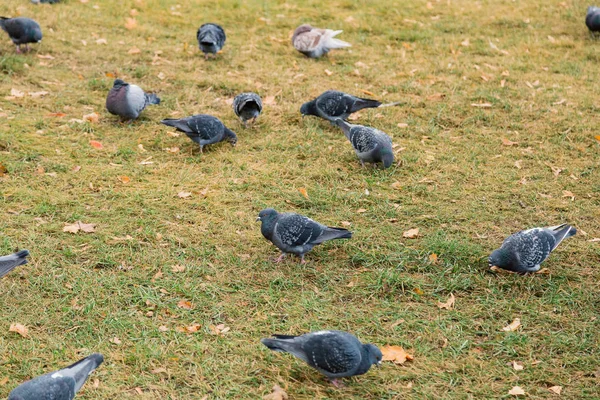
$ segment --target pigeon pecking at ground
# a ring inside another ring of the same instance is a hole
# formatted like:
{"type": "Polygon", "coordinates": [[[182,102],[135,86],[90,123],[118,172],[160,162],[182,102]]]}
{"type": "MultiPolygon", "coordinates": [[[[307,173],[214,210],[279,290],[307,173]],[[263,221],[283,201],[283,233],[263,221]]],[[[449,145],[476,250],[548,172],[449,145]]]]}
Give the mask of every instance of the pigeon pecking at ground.
{"type": "Polygon", "coordinates": [[[327,54],[330,50],[351,47],[351,44],[334,37],[343,32],[342,30],[335,31],[328,29],[323,29],[315,28],[307,24],[305,24],[298,27],[294,32],[292,39],[292,43],[295,49],[309,58],[318,58],[327,54]]]}
{"type": "Polygon", "coordinates": [[[37,4],[52,4],[57,3],[61,0],[31,0],[32,3],[37,4]]]}
{"type": "Polygon", "coordinates": [[[271,350],[281,352],[287,352],[299,358],[324,375],[338,388],[341,384],[337,378],[348,377],[365,374],[373,364],[379,366],[382,360],[382,353],[379,348],[372,344],[363,344],[353,335],[347,332],[330,330],[309,333],[299,336],[275,335],[271,338],[261,339],[261,342],[271,350]]]}
{"type": "Polygon", "coordinates": [[[160,122],[168,126],[174,127],[179,131],[183,132],[193,141],[199,144],[201,154],[203,151],[203,147],[207,145],[217,143],[226,140],[230,142],[233,147],[237,142],[237,137],[235,133],[227,128],[219,119],[213,116],[201,114],[180,119],[165,119],[160,122]]]}
{"type": "Polygon", "coordinates": [[[383,104],[376,100],[360,98],[338,91],[326,91],[316,98],[302,105],[300,111],[303,116],[311,115],[323,118],[332,122],[338,118],[347,119],[349,115],[365,108],[377,108],[383,104]]]}
{"type": "Polygon", "coordinates": [[[218,52],[223,48],[226,40],[226,33],[220,25],[212,23],[205,23],[197,30],[197,38],[200,50],[205,54],[205,58],[206,60],[211,53],[215,57],[218,52]]]}
{"type": "Polygon", "coordinates": [[[295,254],[301,258],[301,263],[305,264],[304,255],[307,253],[315,246],[329,240],[340,239],[348,239],[352,237],[352,232],[342,228],[329,227],[316,222],[305,216],[293,213],[279,213],[273,209],[263,209],[259,214],[257,221],[261,221],[261,232],[263,236],[281,250],[282,254],[276,259],[276,262],[281,262],[287,253],[295,254]]]}
{"type": "Polygon", "coordinates": [[[9,394],[8,400],[72,400],[84,384],[90,375],[104,360],[101,354],[95,353],[63,369],[37,377],[20,385],[9,394]]]}
{"type": "Polygon", "coordinates": [[[21,53],[21,45],[25,44],[25,50],[29,52],[29,43],[39,43],[42,39],[42,34],[40,26],[37,22],[29,18],[22,17],[12,18],[0,17],[0,28],[5,31],[16,46],[17,53],[21,53]]]}
{"type": "Polygon", "coordinates": [[[246,128],[250,120],[254,123],[262,111],[262,102],[260,96],[255,93],[249,92],[247,93],[241,93],[235,97],[232,105],[235,113],[241,120],[246,128]]]}
{"type": "Polygon", "coordinates": [[[563,224],[557,226],[534,228],[521,231],[512,235],[505,239],[500,248],[492,252],[489,258],[489,267],[498,267],[507,270],[519,273],[529,273],[539,271],[540,265],[549,255],[563,240],[576,234],[576,229],[569,225],[563,224]]]}
{"type": "Polygon", "coordinates": [[[360,125],[354,125],[347,122],[340,118],[335,120],[336,125],[340,127],[352,145],[363,167],[365,162],[370,163],[383,163],[384,168],[390,167],[394,161],[394,157],[391,138],[385,133],[374,128],[360,125]]]}
{"type": "Polygon", "coordinates": [[[600,32],[600,8],[593,6],[589,6],[587,10],[585,22],[591,34],[594,35],[598,32],[600,32]]]}
{"type": "Polygon", "coordinates": [[[30,254],[28,250],[21,250],[21,251],[14,253],[10,255],[0,257],[0,279],[18,266],[25,264],[28,262],[27,258],[30,254]]]}
{"type": "Polygon", "coordinates": [[[132,120],[137,119],[142,111],[150,104],[160,104],[160,99],[154,94],[145,93],[139,86],[127,83],[120,79],[116,79],[111,89],[108,94],[106,101],[106,108],[111,114],[119,116],[124,120],[132,120]]]}

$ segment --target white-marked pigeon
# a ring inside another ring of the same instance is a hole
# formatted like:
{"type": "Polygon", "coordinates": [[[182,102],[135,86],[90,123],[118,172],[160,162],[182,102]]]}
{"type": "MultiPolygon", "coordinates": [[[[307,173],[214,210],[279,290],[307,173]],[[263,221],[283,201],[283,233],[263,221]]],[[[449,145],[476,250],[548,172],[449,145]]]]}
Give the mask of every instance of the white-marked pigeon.
{"type": "Polygon", "coordinates": [[[383,163],[384,168],[390,167],[394,161],[394,157],[391,138],[385,133],[374,128],[360,125],[354,125],[347,122],[340,118],[335,120],[336,125],[340,127],[352,145],[363,167],[365,162],[370,163],[383,163]]]}
{"type": "Polygon", "coordinates": [[[494,266],[518,273],[526,273],[535,272],[540,269],[540,265],[549,255],[563,240],[576,234],[576,229],[569,225],[564,224],[556,226],[535,228],[524,230],[512,235],[505,239],[501,247],[492,253],[489,258],[489,267],[494,266]]]}
{"type": "Polygon", "coordinates": [[[42,34],[40,26],[37,22],[29,18],[22,17],[12,18],[0,17],[0,28],[7,32],[10,38],[16,46],[17,53],[21,52],[20,46],[25,43],[26,51],[29,51],[29,43],[37,43],[42,41],[42,34]]]}
{"type": "Polygon", "coordinates": [[[246,128],[248,124],[251,119],[253,124],[262,112],[262,102],[260,96],[255,93],[250,92],[246,93],[241,93],[235,97],[232,105],[235,113],[241,120],[246,128]]]}
{"type": "Polygon", "coordinates": [[[165,119],[160,122],[166,125],[174,127],[179,131],[183,132],[193,141],[199,144],[201,154],[203,150],[203,146],[220,142],[226,140],[230,142],[233,147],[237,142],[237,137],[235,133],[230,130],[217,118],[213,116],[200,114],[180,119],[165,119]]]}
{"type": "Polygon", "coordinates": [[[116,79],[111,89],[108,94],[106,101],[106,108],[111,114],[119,116],[124,120],[130,120],[137,119],[142,111],[150,104],[160,104],[160,99],[154,94],[150,94],[146,93],[137,85],[127,83],[120,79],[116,79]]]}
{"type": "Polygon", "coordinates": [[[225,32],[221,26],[213,23],[205,23],[197,30],[197,38],[200,50],[205,54],[205,58],[206,60],[211,53],[215,58],[217,53],[222,49],[226,40],[226,36],[225,32]]]}
{"type": "Polygon", "coordinates": [[[383,104],[379,101],[357,97],[338,91],[326,91],[316,98],[302,105],[300,111],[303,116],[307,115],[311,115],[323,118],[332,122],[338,118],[346,119],[351,114],[365,108],[377,108],[383,104]]]}
{"type": "Polygon", "coordinates": [[[299,336],[275,335],[271,338],[261,339],[261,342],[271,350],[281,352],[288,352],[304,361],[309,365],[330,379],[335,386],[339,387],[341,383],[336,380],[340,378],[365,374],[373,364],[379,366],[382,360],[382,353],[378,347],[372,344],[363,344],[353,335],[344,331],[328,330],[309,333],[299,336]]]}
{"type": "Polygon", "coordinates": [[[25,264],[29,261],[25,258],[30,254],[28,250],[21,250],[21,251],[14,253],[10,255],[0,257],[0,279],[18,266],[25,264]]]}
{"type": "Polygon", "coordinates": [[[600,8],[593,6],[589,6],[587,10],[585,22],[592,35],[594,35],[598,32],[600,32],[600,8]]]}
{"type": "Polygon", "coordinates": [[[292,43],[296,50],[310,58],[318,58],[326,54],[332,49],[337,49],[351,47],[351,44],[334,37],[343,32],[342,30],[335,31],[328,29],[323,29],[315,28],[307,24],[305,24],[298,27],[294,32],[292,39],[292,43]]]}
{"type": "Polygon", "coordinates": [[[89,375],[103,362],[103,355],[95,353],[69,366],[69,367],[37,377],[20,385],[9,394],[8,400],[72,400],[87,380],[89,375]]]}
{"type": "Polygon", "coordinates": [[[263,209],[259,214],[257,221],[261,221],[261,232],[263,236],[281,250],[282,254],[276,259],[276,262],[281,262],[287,253],[291,253],[301,257],[301,263],[305,263],[304,256],[307,253],[315,246],[329,240],[338,239],[348,239],[352,237],[352,232],[342,228],[329,227],[316,222],[305,216],[293,213],[279,213],[273,209],[263,209]]]}

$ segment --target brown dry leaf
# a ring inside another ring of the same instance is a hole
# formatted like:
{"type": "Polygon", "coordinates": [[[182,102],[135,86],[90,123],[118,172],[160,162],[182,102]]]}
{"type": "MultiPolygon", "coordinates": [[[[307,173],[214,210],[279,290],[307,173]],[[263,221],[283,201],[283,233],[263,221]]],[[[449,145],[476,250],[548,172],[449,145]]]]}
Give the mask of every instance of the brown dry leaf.
{"type": "Polygon", "coordinates": [[[186,268],[185,266],[179,265],[173,265],[171,269],[172,269],[172,271],[176,273],[179,272],[184,272],[186,268]]]}
{"type": "Polygon", "coordinates": [[[0,176],[2,176],[6,174],[7,174],[8,170],[7,169],[4,165],[0,163],[0,176]]]}
{"type": "Polygon", "coordinates": [[[188,309],[186,310],[192,309],[192,304],[190,301],[182,300],[178,302],[177,305],[179,308],[188,309]]]}
{"type": "Polygon", "coordinates": [[[387,345],[380,348],[383,355],[382,361],[391,361],[396,364],[401,365],[407,361],[411,361],[415,358],[406,352],[401,346],[395,346],[387,345]]]}
{"type": "Polygon", "coordinates": [[[510,332],[518,330],[521,325],[520,318],[515,318],[511,323],[503,328],[501,329],[506,332],[510,332]]]}
{"type": "Polygon", "coordinates": [[[462,46],[467,47],[470,45],[470,42],[468,38],[466,39],[460,43],[462,46]]]}
{"type": "Polygon", "coordinates": [[[101,44],[106,44],[108,43],[106,39],[104,38],[100,38],[96,40],[96,43],[100,45],[101,44]]]}
{"type": "Polygon", "coordinates": [[[91,146],[97,149],[102,149],[103,147],[102,143],[98,141],[94,140],[90,140],[90,142],[89,142],[91,146]]]}
{"type": "Polygon", "coordinates": [[[309,196],[306,189],[307,188],[301,187],[297,189],[300,193],[304,197],[308,200],[309,200],[309,196]]]}
{"type": "Polygon", "coordinates": [[[137,27],[137,20],[134,18],[127,18],[126,20],[125,27],[126,29],[131,30],[137,27]]]}
{"type": "Polygon", "coordinates": [[[357,210],[356,213],[363,213],[367,212],[367,210],[363,208],[361,208],[357,210]]]}
{"type": "Polygon", "coordinates": [[[53,113],[50,113],[45,116],[52,117],[62,117],[66,116],[66,114],[61,112],[57,112],[53,113]]]}
{"type": "Polygon", "coordinates": [[[158,75],[157,73],[157,77],[161,80],[163,80],[167,77],[166,76],[161,70],[161,73],[160,71],[158,75]]]}
{"type": "Polygon", "coordinates": [[[559,175],[562,171],[562,169],[554,166],[550,166],[551,169],[554,175],[554,176],[558,177],[559,175]]]}
{"type": "Polygon", "coordinates": [[[560,395],[562,391],[562,386],[553,386],[548,388],[549,391],[555,394],[560,395]]]}
{"type": "Polygon", "coordinates": [[[511,395],[517,396],[521,395],[525,395],[525,391],[520,387],[518,386],[516,386],[509,390],[508,394],[511,395]]]}
{"type": "Polygon", "coordinates": [[[264,99],[263,103],[266,105],[274,105],[276,104],[275,100],[275,96],[268,96],[264,99]]]}
{"type": "Polygon", "coordinates": [[[141,52],[140,48],[134,47],[132,48],[128,51],[128,54],[132,55],[136,54],[140,54],[141,52]]]}
{"type": "Polygon", "coordinates": [[[114,337],[111,339],[109,339],[109,342],[115,344],[115,345],[119,345],[123,343],[121,341],[118,337],[114,337]]]}
{"type": "Polygon", "coordinates": [[[492,104],[488,103],[472,103],[471,105],[472,107],[483,108],[491,108],[492,106],[492,104]]]}
{"type": "Polygon", "coordinates": [[[92,113],[84,115],[83,116],[83,120],[92,123],[97,123],[99,120],[99,116],[96,112],[92,112],[92,113]]]}
{"type": "Polygon", "coordinates": [[[443,93],[434,93],[434,94],[427,96],[427,100],[434,101],[438,101],[442,100],[445,96],[445,94],[443,93]]]}
{"type": "Polygon", "coordinates": [[[130,182],[130,178],[128,176],[122,175],[124,176],[118,176],[117,179],[124,184],[128,184],[130,182]]]}
{"type": "Polygon", "coordinates": [[[5,378],[0,379],[0,386],[5,386],[7,382],[8,384],[9,378],[7,377],[3,377],[5,378]]]}
{"type": "Polygon", "coordinates": [[[12,87],[10,93],[11,97],[20,98],[25,96],[25,93],[17,89],[13,88],[12,87]]]}
{"type": "Polygon", "coordinates": [[[162,325],[160,326],[159,326],[158,330],[161,332],[167,332],[169,330],[168,327],[167,327],[163,325],[162,325]]]}
{"type": "Polygon", "coordinates": [[[440,309],[452,310],[450,309],[454,308],[455,300],[455,296],[451,293],[450,292],[450,296],[446,303],[438,302],[437,305],[440,309]]]}
{"type": "Polygon", "coordinates": [[[403,237],[406,238],[417,238],[415,237],[419,236],[419,228],[415,228],[407,230],[403,233],[403,237]]]}
{"type": "Polygon", "coordinates": [[[139,14],[138,10],[136,9],[132,9],[130,10],[130,14],[133,18],[134,17],[139,14]]]}
{"type": "Polygon", "coordinates": [[[174,154],[179,152],[180,151],[179,147],[175,147],[171,148],[166,148],[165,150],[170,153],[174,154]]]}
{"type": "Polygon", "coordinates": [[[193,193],[189,192],[182,191],[177,194],[177,196],[180,198],[187,198],[191,196],[192,194],[193,193]]]}
{"type": "Polygon", "coordinates": [[[222,324],[215,325],[210,325],[209,328],[211,334],[214,335],[223,335],[228,332],[229,332],[231,328],[229,327],[227,327],[223,324],[222,324]]]}
{"type": "Polygon", "coordinates": [[[79,232],[80,231],[87,233],[91,233],[95,232],[95,224],[87,224],[80,222],[82,221],[78,221],[72,224],[68,224],[63,227],[63,232],[67,232],[72,233],[74,234],[79,232]]]}
{"type": "Polygon", "coordinates": [[[409,126],[408,125],[407,123],[399,123],[398,122],[397,127],[401,128],[405,128],[409,126]]]}
{"type": "Polygon", "coordinates": [[[518,183],[524,185],[526,185],[528,182],[526,178],[527,177],[524,177],[520,179],[518,183]]]}
{"type": "Polygon", "coordinates": [[[333,75],[333,72],[327,69],[326,70],[325,68],[324,73],[329,76],[333,75]]]}
{"type": "Polygon", "coordinates": [[[167,373],[167,370],[164,368],[161,367],[157,368],[151,371],[152,375],[153,374],[167,373]]]}
{"type": "Polygon", "coordinates": [[[522,362],[516,361],[512,361],[511,364],[514,370],[519,371],[523,370],[524,368],[524,366],[522,362]]]}
{"type": "Polygon", "coordinates": [[[391,184],[391,187],[397,190],[401,190],[402,188],[401,183],[399,181],[395,181],[395,182],[391,184]]]}
{"type": "Polygon", "coordinates": [[[596,135],[595,138],[596,140],[600,142],[600,135],[596,135]]]}
{"type": "Polygon", "coordinates": [[[436,264],[438,261],[438,255],[434,253],[433,253],[429,255],[429,259],[431,263],[436,264]]]}
{"type": "Polygon", "coordinates": [[[572,192],[567,190],[563,190],[563,196],[561,197],[570,197],[572,201],[574,201],[574,197],[575,197],[573,193],[572,192]]]}
{"type": "Polygon", "coordinates": [[[341,224],[342,226],[347,227],[351,226],[351,222],[347,221],[342,221],[341,224]]]}
{"type": "Polygon", "coordinates": [[[501,141],[502,141],[502,145],[507,146],[512,146],[518,144],[518,142],[513,142],[506,138],[502,138],[501,141]]]}
{"type": "Polygon", "coordinates": [[[19,323],[13,323],[15,324],[11,324],[9,328],[9,332],[13,332],[17,333],[23,337],[28,337],[28,328],[25,326],[19,323]]]}
{"type": "Polygon", "coordinates": [[[288,400],[288,396],[286,392],[278,385],[274,385],[273,388],[273,392],[264,396],[263,395],[263,400],[288,400]]]}
{"type": "Polygon", "coordinates": [[[514,164],[516,168],[521,169],[522,167],[522,160],[516,160],[514,164]]]}
{"type": "Polygon", "coordinates": [[[188,333],[194,333],[198,332],[201,328],[201,325],[199,324],[192,324],[192,325],[184,327],[184,331],[188,333]]]}

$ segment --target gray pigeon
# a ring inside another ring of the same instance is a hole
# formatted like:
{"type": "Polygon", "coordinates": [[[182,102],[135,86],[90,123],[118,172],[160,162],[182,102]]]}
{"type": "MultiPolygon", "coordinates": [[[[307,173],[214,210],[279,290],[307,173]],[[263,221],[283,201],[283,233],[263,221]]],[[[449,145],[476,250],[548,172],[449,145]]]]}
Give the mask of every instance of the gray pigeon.
{"type": "Polygon", "coordinates": [[[26,259],[30,254],[28,250],[21,250],[21,251],[14,253],[10,255],[0,257],[0,279],[18,266],[25,264],[29,261],[26,259]]]}
{"type": "Polygon", "coordinates": [[[326,54],[332,49],[337,49],[351,47],[351,44],[334,37],[343,32],[342,30],[335,31],[328,29],[323,29],[315,28],[307,24],[305,24],[298,27],[294,32],[292,39],[292,43],[295,49],[309,58],[318,58],[326,54]]]}
{"type": "Polygon", "coordinates": [[[37,4],[52,4],[57,3],[61,0],[31,0],[32,3],[37,4]]]}
{"type": "Polygon", "coordinates": [[[253,124],[262,112],[262,102],[260,96],[255,93],[249,92],[247,93],[241,93],[235,97],[232,105],[235,113],[241,120],[246,128],[249,120],[251,120],[253,124]]]}
{"type": "Polygon", "coordinates": [[[221,26],[213,23],[205,23],[197,30],[197,38],[200,50],[205,54],[205,58],[206,60],[211,53],[215,58],[217,53],[222,49],[226,40],[226,34],[221,26]]]}
{"type": "Polygon", "coordinates": [[[305,216],[293,213],[285,213],[281,214],[271,208],[260,211],[257,221],[261,221],[261,232],[264,237],[271,242],[282,251],[281,255],[276,259],[276,262],[281,262],[287,253],[295,254],[301,257],[301,263],[305,264],[304,255],[307,253],[315,246],[329,240],[338,239],[347,239],[352,237],[352,232],[342,228],[327,227],[305,216]]]}
{"type": "Polygon", "coordinates": [[[354,125],[347,122],[340,118],[335,120],[336,125],[340,127],[352,145],[363,167],[365,162],[372,163],[378,163],[382,162],[384,168],[390,167],[394,161],[394,156],[392,148],[392,140],[387,134],[374,128],[360,125],[354,125]]]}
{"type": "Polygon", "coordinates": [[[492,252],[489,258],[489,267],[494,266],[518,273],[526,273],[535,272],[540,269],[540,265],[549,255],[563,240],[576,234],[576,229],[569,225],[563,224],[557,226],[534,228],[521,231],[506,238],[500,248],[492,252]]]}
{"type": "Polygon", "coordinates": [[[101,354],[95,353],[63,369],[37,377],[20,385],[9,394],[8,400],[72,400],[84,384],[90,375],[104,360],[101,354]]]}
{"type": "Polygon", "coordinates": [[[203,152],[203,146],[220,142],[226,140],[230,142],[233,147],[237,142],[237,137],[235,133],[230,130],[217,118],[213,116],[200,114],[180,119],[165,119],[160,122],[166,125],[174,127],[179,131],[183,132],[192,140],[200,145],[200,152],[203,152]]]}
{"type": "Polygon", "coordinates": [[[587,10],[585,22],[591,34],[594,35],[598,32],[600,32],[600,8],[593,6],[589,6],[587,10]]]}
{"type": "Polygon", "coordinates": [[[42,34],[40,26],[37,22],[29,18],[22,17],[12,18],[0,17],[0,28],[6,32],[7,32],[10,38],[16,46],[17,53],[21,52],[20,46],[25,43],[26,51],[29,51],[29,43],[39,43],[42,39],[42,34]]]}
{"type": "Polygon", "coordinates": [[[383,104],[379,101],[356,97],[339,91],[326,91],[315,99],[302,105],[300,110],[302,115],[311,115],[323,118],[332,122],[338,118],[347,119],[349,115],[365,108],[377,108],[383,104]]]}
{"type": "Polygon", "coordinates": [[[260,341],[271,350],[281,352],[288,352],[304,361],[331,380],[337,388],[341,385],[337,378],[348,377],[365,374],[373,364],[379,366],[382,360],[382,353],[378,347],[372,344],[363,344],[353,335],[346,332],[334,330],[328,330],[309,333],[301,336],[273,335],[273,338],[265,338],[260,341]]]}
{"type": "Polygon", "coordinates": [[[137,85],[127,83],[120,79],[116,79],[106,99],[106,108],[111,114],[119,116],[124,120],[132,120],[137,119],[142,111],[150,104],[160,104],[160,99],[154,94],[150,94],[146,93],[137,85]]]}

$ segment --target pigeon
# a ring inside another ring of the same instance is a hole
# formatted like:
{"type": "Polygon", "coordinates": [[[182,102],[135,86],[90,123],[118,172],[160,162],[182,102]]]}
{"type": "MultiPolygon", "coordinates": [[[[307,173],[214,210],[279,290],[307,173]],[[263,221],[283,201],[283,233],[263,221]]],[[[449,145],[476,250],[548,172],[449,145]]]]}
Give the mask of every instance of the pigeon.
{"type": "Polygon", "coordinates": [[[300,256],[302,265],[306,262],[303,256],[314,248],[313,247],[326,241],[336,239],[348,239],[352,237],[352,232],[342,228],[327,227],[305,216],[293,213],[286,213],[280,214],[276,210],[268,208],[261,210],[256,221],[261,221],[261,232],[264,237],[271,242],[283,252],[274,262],[281,262],[287,253],[291,253],[300,256]]]}
{"type": "Polygon", "coordinates": [[[365,374],[374,365],[379,366],[382,360],[382,353],[378,347],[372,344],[363,344],[353,335],[346,332],[334,330],[325,330],[305,334],[300,336],[275,335],[271,338],[261,339],[261,343],[274,351],[287,352],[304,361],[331,380],[332,384],[338,387],[342,384],[336,379],[344,377],[348,377],[365,374]]]}
{"type": "Polygon", "coordinates": [[[142,111],[150,104],[160,104],[160,99],[154,94],[150,94],[146,93],[137,85],[127,83],[120,79],[116,79],[106,99],[106,108],[111,114],[120,116],[124,120],[132,120],[137,119],[142,111]]]}
{"type": "Polygon", "coordinates": [[[222,49],[226,40],[226,35],[222,27],[219,25],[211,23],[205,23],[197,30],[197,38],[200,50],[205,54],[205,59],[208,59],[210,53],[216,58],[216,53],[222,49]]]}
{"type": "Polygon", "coordinates": [[[220,142],[226,140],[230,142],[233,147],[237,142],[237,137],[235,133],[230,130],[217,118],[213,116],[200,114],[180,119],[165,119],[160,122],[163,124],[174,127],[179,131],[183,132],[192,140],[200,145],[200,152],[203,153],[203,146],[220,142]]]}
{"type": "Polygon", "coordinates": [[[318,58],[327,54],[330,50],[351,47],[351,44],[334,37],[343,32],[342,30],[335,31],[328,29],[323,29],[315,28],[307,24],[303,24],[296,29],[292,37],[292,43],[295,49],[309,58],[318,58]]]}
{"type": "Polygon", "coordinates": [[[385,133],[374,128],[360,125],[354,125],[347,122],[340,118],[335,120],[336,125],[340,127],[352,145],[363,167],[365,162],[372,163],[378,163],[382,162],[384,169],[390,167],[394,161],[394,157],[391,138],[385,133]]]}
{"type": "Polygon", "coordinates": [[[254,123],[262,111],[262,102],[260,96],[255,93],[249,92],[247,93],[241,93],[235,97],[232,105],[235,113],[241,120],[245,127],[247,127],[248,121],[252,119],[252,123],[254,123]]]}
{"type": "Polygon", "coordinates": [[[24,383],[14,389],[9,395],[8,400],[71,400],[84,384],[90,375],[104,360],[101,354],[95,353],[63,369],[40,376],[24,383]]]}
{"type": "Polygon", "coordinates": [[[598,32],[600,32],[600,8],[593,6],[588,6],[587,12],[585,21],[586,25],[590,31],[591,34],[594,35],[598,32]]]}
{"type": "Polygon", "coordinates": [[[576,234],[576,229],[568,224],[563,224],[557,226],[533,228],[521,231],[512,235],[505,239],[500,248],[492,252],[489,258],[489,267],[497,267],[522,274],[539,271],[540,265],[549,255],[563,240],[576,234]]]}
{"type": "Polygon", "coordinates": [[[37,4],[52,4],[57,3],[61,0],[31,0],[32,3],[37,4]]]}
{"type": "Polygon", "coordinates": [[[16,46],[16,52],[21,53],[20,45],[25,44],[26,48],[26,51],[29,51],[29,43],[39,43],[42,39],[42,34],[40,26],[37,22],[29,18],[22,17],[12,18],[0,17],[0,28],[6,32],[7,32],[10,38],[16,46]]]}
{"type": "Polygon", "coordinates": [[[30,254],[28,250],[21,250],[21,251],[14,253],[10,255],[0,257],[0,279],[18,266],[29,263],[28,262],[27,258],[30,254]]]}
{"type": "Polygon", "coordinates": [[[300,111],[303,116],[307,115],[311,115],[323,118],[332,122],[338,118],[347,119],[349,115],[365,108],[377,108],[383,104],[376,100],[360,98],[338,91],[326,91],[313,100],[302,105],[300,111]]]}

